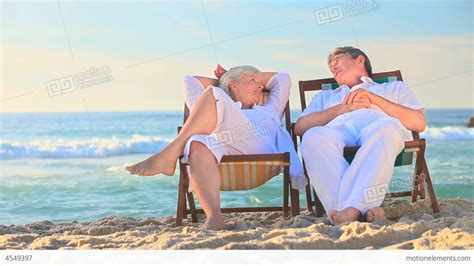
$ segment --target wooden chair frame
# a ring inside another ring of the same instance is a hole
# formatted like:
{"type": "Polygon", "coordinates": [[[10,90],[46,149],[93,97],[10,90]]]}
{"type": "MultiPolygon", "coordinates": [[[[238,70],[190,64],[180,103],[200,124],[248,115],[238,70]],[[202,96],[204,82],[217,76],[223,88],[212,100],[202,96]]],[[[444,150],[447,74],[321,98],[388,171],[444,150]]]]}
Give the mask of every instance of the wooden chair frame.
{"type": "MultiPolygon", "coordinates": [[[[292,217],[298,215],[300,210],[299,203],[299,190],[291,188],[289,169],[290,157],[290,152],[285,153],[277,154],[262,154],[240,155],[227,155],[222,157],[221,162],[245,162],[268,161],[286,162],[288,164],[284,166],[283,177],[283,206],[251,207],[221,208],[222,213],[235,212],[253,212],[276,211],[283,211],[283,216],[286,217],[291,209],[292,217]],[[291,196],[291,205],[289,205],[289,199],[291,196]]],[[[184,218],[191,214],[192,222],[198,222],[197,213],[204,213],[203,209],[197,209],[195,203],[193,193],[188,191],[189,183],[189,177],[186,165],[179,161],[180,176],[178,192],[178,198],[176,218],[176,226],[181,226],[184,218]]],[[[284,112],[286,129],[291,133],[291,122],[289,102],[287,102],[284,112]]],[[[183,125],[189,117],[189,110],[185,104],[184,109],[184,118],[183,125]]],[[[178,134],[181,129],[181,127],[178,127],[178,134]]]]}

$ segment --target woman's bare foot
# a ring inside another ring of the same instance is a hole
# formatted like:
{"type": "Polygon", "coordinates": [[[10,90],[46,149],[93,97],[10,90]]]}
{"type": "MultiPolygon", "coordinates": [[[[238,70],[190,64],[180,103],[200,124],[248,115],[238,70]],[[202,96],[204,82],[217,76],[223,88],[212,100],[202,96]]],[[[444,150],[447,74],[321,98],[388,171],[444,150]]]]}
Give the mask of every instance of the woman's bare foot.
{"type": "Polygon", "coordinates": [[[337,211],[335,215],[334,213],[334,221],[336,224],[340,224],[348,222],[357,221],[360,214],[360,211],[357,209],[353,207],[348,207],[341,211],[337,211]]]}
{"type": "Polygon", "coordinates": [[[205,223],[201,226],[202,229],[209,230],[221,230],[225,229],[225,225],[222,218],[217,218],[219,219],[207,219],[205,223]]]}
{"type": "Polygon", "coordinates": [[[385,218],[384,212],[383,208],[379,207],[376,207],[369,209],[366,214],[367,218],[367,222],[372,222],[376,220],[386,219],[385,218]]]}
{"type": "Polygon", "coordinates": [[[176,167],[176,163],[177,159],[164,150],[150,157],[143,161],[133,165],[125,167],[130,174],[135,174],[143,176],[151,176],[159,174],[164,174],[170,176],[174,175],[176,167]]]}

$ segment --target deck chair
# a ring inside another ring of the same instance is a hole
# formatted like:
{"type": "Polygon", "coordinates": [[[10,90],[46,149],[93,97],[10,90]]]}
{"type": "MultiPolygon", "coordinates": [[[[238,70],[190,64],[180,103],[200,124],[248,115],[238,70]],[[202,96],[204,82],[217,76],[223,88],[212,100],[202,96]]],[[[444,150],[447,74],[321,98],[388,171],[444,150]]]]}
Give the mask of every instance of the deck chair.
{"type": "MultiPolygon", "coordinates": [[[[283,167],[283,206],[253,207],[221,208],[222,213],[233,212],[253,212],[276,211],[283,211],[283,216],[288,217],[290,209],[293,217],[299,214],[299,191],[291,187],[289,170],[290,162],[290,152],[279,154],[263,154],[241,155],[229,155],[223,156],[218,166],[221,180],[221,191],[249,190],[260,186],[264,184],[274,177],[279,175],[283,167]],[[291,197],[291,207],[289,204],[289,197],[291,197]]],[[[179,164],[180,174],[176,220],[176,226],[182,225],[182,220],[190,214],[193,222],[198,222],[197,213],[204,213],[202,209],[196,209],[193,193],[188,191],[189,183],[188,165],[184,164],[180,162],[179,164]]],[[[289,102],[287,102],[284,112],[285,122],[286,129],[291,133],[291,119],[290,115],[289,102]]],[[[264,104],[268,98],[269,90],[263,90],[262,97],[259,104],[264,104]]],[[[185,104],[184,109],[184,125],[189,115],[189,110],[185,104]]],[[[182,128],[178,127],[178,133],[182,128]]]]}
{"type": "MultiPolygon", "coordinates": [[[[435,213],[439,212],[439,208],[429,173],[425,158],[426,139],[420,139],[419,133],[412,131],[413,141],[406,141],[404,149],[397,157],[395,162],[395,166],[412,165],[414,154],[416,154],[416,158],[411,191],[406,191],[387,193],[386,198],[411,196],[411,203],[416,202],[418,195],[421,199],[425,199],[425,184],[428,191],[433,212],[435,213]]],[[[339,87],[336,81],[332,78],[313,80],[299,81],[299,88],[302,112],[306,107],[306,103],[305,92],[312,91],[335,89],[339,87]]],[[[378,83],[383,83],[397,80],[402,82],[402,78],[400,70],[390,72],[374,73],[372,79],[378,83]]],[[[316,216],[321,217],[325,211],[316,193],[313,188],[314,201],[308,200],[308,210],[312,211],[312,206],[316,206],[316,216]]],[[[344,148],[344,158],[350,163],[354,158],[359,146],[355,147],[348,147],[344,148]]],[[[306,168],[303,160],[306,175],[306,168]]]]}

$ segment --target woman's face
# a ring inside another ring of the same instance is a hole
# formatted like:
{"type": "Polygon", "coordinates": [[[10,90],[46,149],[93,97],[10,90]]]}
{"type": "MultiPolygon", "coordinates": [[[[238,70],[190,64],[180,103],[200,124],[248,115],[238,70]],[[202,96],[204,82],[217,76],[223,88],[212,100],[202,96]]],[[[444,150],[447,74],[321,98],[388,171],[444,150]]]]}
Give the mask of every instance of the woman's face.
{"type": "Polygon", "coordinates": [[[234,100],[241,102],[244,109],[252,108],[254,104],[258,104],[260,101],[262,93],[263,85],[260,84],[259,75],[254,73],[243,73],[239,82],[233,82],[233,84],[229,84],[231,90],[234,95],[234,100]]]}

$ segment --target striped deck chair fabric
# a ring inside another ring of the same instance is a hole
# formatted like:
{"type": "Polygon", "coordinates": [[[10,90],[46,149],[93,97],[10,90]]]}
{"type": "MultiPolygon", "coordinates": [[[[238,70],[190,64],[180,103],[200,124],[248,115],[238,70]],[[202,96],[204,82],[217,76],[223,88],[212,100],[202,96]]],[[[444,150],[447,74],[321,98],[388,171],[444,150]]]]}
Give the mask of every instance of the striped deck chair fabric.
{"type": "Polygon", "coordinates": [[[256,161],[252,162],[228,162],[222,163],[218,166],[221,178],[221,191],[247,190],[259,187],[267,182],[275,176],[279,175],[281,171],[281,167],[289,164],[285,162],[271,161],[256,161]]]}

